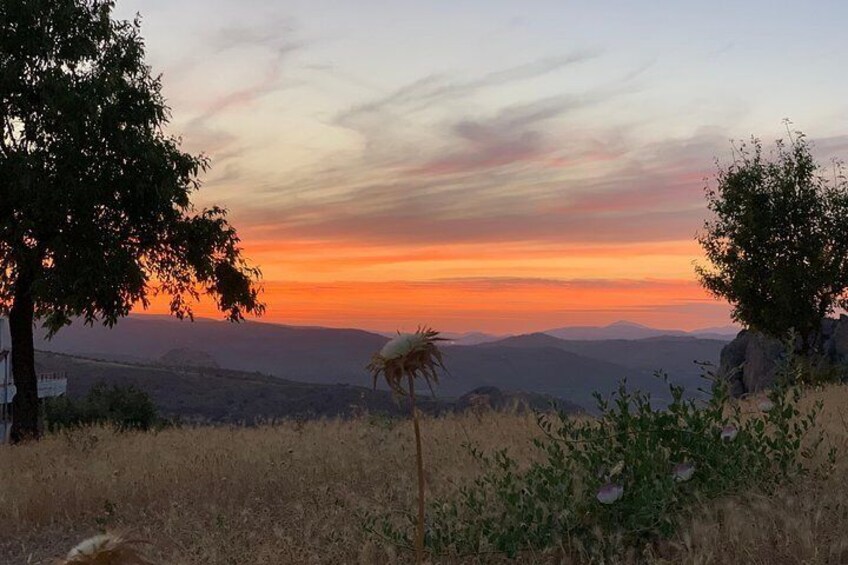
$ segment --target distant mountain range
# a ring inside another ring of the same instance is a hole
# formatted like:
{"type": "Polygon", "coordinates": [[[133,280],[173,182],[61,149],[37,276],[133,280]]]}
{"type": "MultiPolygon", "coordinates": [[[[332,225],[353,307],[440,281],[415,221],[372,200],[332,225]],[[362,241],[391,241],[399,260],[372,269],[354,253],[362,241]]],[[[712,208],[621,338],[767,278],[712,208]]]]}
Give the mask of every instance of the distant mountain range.
{"type": "Polygon", "coordinates": [[[560,339],[544,333],[537,333],[510,337],[484,345],[497,347],[538,348],[555,348],[593,359],[602,360],[632,369],[654,373],[659,371],[666,372],[669,376],[690,386],[694,383],[704,384],[699,381],[706,368],[701,363],[717,363],[721,350],[727,341],[701,338],[689,335],[659,336],[640,339],[572,340],[560,339]]]}
{"type": "MultiPolygon", "coordinates": [[[[385,390],[375,390],[362,386],[310,384],[290,381],[267,375],[207,367],[196,367],[109,361],[37,351],[37,370],[46,372],[63,371],[68,375],[68,395],[72,398],[82,398],[94,384],[101,382],[111,385],[133,385],[147,392],[163,416],[198,422],[250,424],[278,419],[308,419],[326,417],[343,417],[367,414],[376,415],[407,416],[408,405],[385,390]]],[[[548,409],[553,401],[559,409],[568,412],[580,411],[579,407],[564,400],[538,394],[503,391],[491,387],[478,389],[456,399],[433,398],[424,393],[420,398],[417,406],[428,413],[441,413],[482,407],[496,410],[529,409],[548,409]]]]}
{"type": "Polygon", "coordinates": [[[658,329],[627,321],[620,321],[604,326],[572,326],[553,329],[541,332],[555,337],[568,340],[628,340],[641,339],[664,336],[688,336],[708,339],[731,340],[738,334],[740,328],[733,326],[715,327],[687,332],[680,330],[658,329]]]}
{"type": "MultiPolygon", "coordinates": [[[[570,326],[546,330],[541,333],[568,340],[631,340],[665,336],[686,336],[727,341],[731,340],[737,335],[741,328],[734,326],[726,326],[712,327],[688,331],[668,329],[659,329],[627,321],[619,321],[605,326],[570,326]]],[[[498,335],[479,332],[455,333],[446,332],[442,335],[449,340],[452,345],[476,345],[498,341],[513,335],[498,335]]],[[[391,337],[393,333],[381,331],[381,335],[391,337]]]]}
{"type": "Polygon", "coordinates": [[[450,345],[477,345],[496,341],[508,336],[488,334],[481,332],[470,332],[459,334],[446,332],[442,334],[443,338],[447,339],[450,345]]]}
{"type": "MultiPolygon", "coordinates": [[[[591,408],[593,391],[609,394],[625,376],[630,387],[653,393],[661,402],[667,395],[667,388],[653,375],[656,370],[667,370],[671,379],[693,392],[703,384],[696,361],[716,363],[726,339],[707,339],[684,332],[666,333],[626,322],[600,328],[563,328],[544,333],[505,337],[472,335],[473,345],[463,345],[463,336],[444,345],[445,362],[450,374],[444,376],[436,392],[442,398],[457,398],[480,386],[548,395],[591,408]],[[576,336],[566,340],[550,334],[556,331],[562,336],[576,336]],[[616,335],[639,336],[622,339],[616,335]]],[[[52,341],[37,343],[36,347],[48,351],[124,362],[147,363],[178,359],[177,365],[196,366],[200,363],[226,370],[255,372],[307,384],[369,386],[370,378],[364,368],[370,358],[387,340],[387,336],[360,330],[288,326],[254,322],[235,324],[202,319],[192,323],[156,316],[132,316],[121,321],[112,329],[75,324],[61,331],[52,341]]]]}

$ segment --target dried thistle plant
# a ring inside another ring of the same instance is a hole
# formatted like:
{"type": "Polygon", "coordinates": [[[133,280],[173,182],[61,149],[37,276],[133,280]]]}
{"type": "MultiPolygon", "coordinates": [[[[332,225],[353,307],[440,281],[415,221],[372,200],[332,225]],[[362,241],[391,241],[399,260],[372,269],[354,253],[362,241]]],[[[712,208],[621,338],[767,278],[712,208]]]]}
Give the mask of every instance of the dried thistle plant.
{"type": "MultiPolygon", "coordinates": [[[[371,361],[367,368],[372,373],[374,387],[376,387],[378,379],[382,375],[392,390],[399,395],[407,395],[408,391],[404,390],[402,381],[404,376],[408,376],[412,378],[423,378],[432,390],[432,383],[438,383],[438,374],[437,369],[444,369],[442,355],[437,346],[437,341],[443,341],[438,332],[428,328],[420,328],[414,333],[400,333],[384,345],[382,349],[372,357],[371,361]]],[[[411,387],[409,393],[414,392],[411,387]]]]}
{"type": "Polygon", "coordinates": [[[140,547],[147,542],[142,540],[128,538],[119,534],[106,533],[94,536],[83,541],[70,550],[66,558],[59,561],[57,565],[155,565],[144,553],[140,547]]]}
{"type": "Polygon", "coordinates": [[[423,563],[424,547],[424,485],[423,460],[418,413],[415,400],[415,379],[422,378],[431,390],[433,383],[438,383],[438,370],[445,370],[442,355],[437,346],[438,341],[444,341],[435,330],[419,327],[415,333],[400,333],[386,344],[372,359],[367,368],[372,373],[374,388],[382,375],[392,391],[401,396],[408,396],[415,434],[418,483],[418,516],[415,546],[417,563],[423,563]],[[404,389],[404,376],[407,380],[407,389],[404,389]]]}

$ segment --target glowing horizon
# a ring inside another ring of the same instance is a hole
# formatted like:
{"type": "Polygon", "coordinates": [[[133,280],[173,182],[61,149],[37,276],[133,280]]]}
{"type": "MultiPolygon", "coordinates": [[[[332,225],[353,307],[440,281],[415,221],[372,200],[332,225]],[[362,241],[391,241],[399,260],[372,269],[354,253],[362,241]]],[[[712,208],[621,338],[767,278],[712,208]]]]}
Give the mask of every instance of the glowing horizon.
{"type": "MultiPolygon", "coordinates": [[[[152,67],[163,74],[164,91],[173,109],[172,132],[183,137],[186,150],[208,153],[214,163],[196,200],[199,205],[222,204],[229,208],[248,257],[263,269],[268,322],[388,330],[429,324],[446,331],[521,332],[570,325],[601,325],[623,319],[654,326],[689,329],[730,324],[727,306],[707,296],[696,284],[692,263],[701,259],[694,237],[704,219],[703,187],[716,165],[731,158],[730,140],[756,134],[769,141],[782,135],[781,119],[788,116],[815,141],[821,159],[848,154],[848,104],[839,95],[847,85],[829,63],[848,46],[838,24],[848,7],[838,2],[822,2],[801,14],[791,2],[717,3],[705,6],[613,2],[585,7],[544,0],[532,5],[474,0],[465,3],[321,2],[279,4],[268,0],[156,1],[126,0],[117,4],[121,18],[140,12],[152,67]]],[[[162,313],[162,301],[157,299],[149,312],[162,313]]],[[[207,302],[197,314],[215,316],[207,302]]]]}

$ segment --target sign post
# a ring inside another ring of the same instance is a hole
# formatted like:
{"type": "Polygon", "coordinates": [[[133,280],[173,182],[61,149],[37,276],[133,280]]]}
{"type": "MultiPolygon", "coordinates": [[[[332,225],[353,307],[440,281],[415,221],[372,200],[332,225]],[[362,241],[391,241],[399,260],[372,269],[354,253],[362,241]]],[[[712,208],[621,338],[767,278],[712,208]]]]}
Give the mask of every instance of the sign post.
{"type": "Polygon", "coordinates": [[[6,443],[11,424],[10,419],[10,396],[9,392],[10,386],[9,380],[10,372],[9,368],[10,362],[10,356],[4,351],[3,347],[4,319],[0,317],[0,359],[2,359],[2,374],[3,392],[2,405],[0,405],[0,443],[6,443]]]}

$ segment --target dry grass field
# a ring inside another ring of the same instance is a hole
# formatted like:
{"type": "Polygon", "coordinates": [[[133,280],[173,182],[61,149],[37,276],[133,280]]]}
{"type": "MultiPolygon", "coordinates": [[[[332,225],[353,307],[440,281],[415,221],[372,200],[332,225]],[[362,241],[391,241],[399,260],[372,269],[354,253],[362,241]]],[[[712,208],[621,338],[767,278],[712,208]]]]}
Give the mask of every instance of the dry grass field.
{"type": "MultiPolygon", "coordinates": [[[[384,546],[363,532],[359,513],[369,510],[404,510],[414,507],[415,475],[411,424],[393,424],[366,418],[350,421],[323,421],[255,428],[183,428],[143,434],[118,434],[102,428],[50,436],[36,445],[0,448],[0,563],[50,563],[83,538],[105,529],[127,532],[151,541],[156,558],[168,564],[216,565],[306,563],[382,563],[409,562],[410,554],[384,546]]],[[[724,500],[701,508],[696,519],[683,525],[682,534],[659,547],[653,562],[704,564],[751,563],[848,563],[848,435],[848,387],[833,387],[809,394],[807,401],[824,398],[826,408],[819,421],[840,453],[840,464],[828,479],[810,478],[769,499],[753,493],[745,499],[724,500]]],[[[530,439],[538,433],[531,415],[490,413],[423,420],[423,430],[429,493],[446,493],[474,477],[479,467],[461,445],[470,440],[485,449],[507,447],[524,461],[534,455],[530,439]]],[[[543,556],[527,555],[522,562],[546,562],[543,556]]],[[[494,562],[491,555],[466,562],[494,562]]]]}

